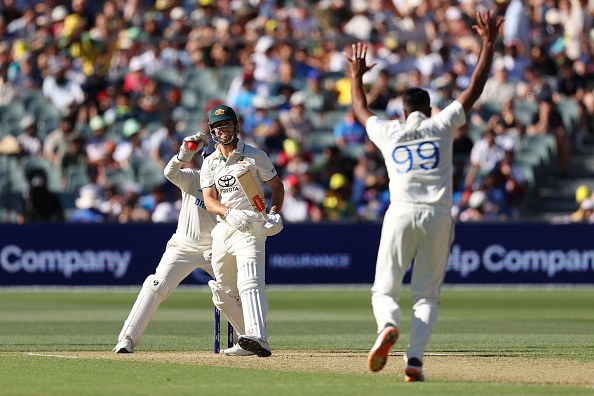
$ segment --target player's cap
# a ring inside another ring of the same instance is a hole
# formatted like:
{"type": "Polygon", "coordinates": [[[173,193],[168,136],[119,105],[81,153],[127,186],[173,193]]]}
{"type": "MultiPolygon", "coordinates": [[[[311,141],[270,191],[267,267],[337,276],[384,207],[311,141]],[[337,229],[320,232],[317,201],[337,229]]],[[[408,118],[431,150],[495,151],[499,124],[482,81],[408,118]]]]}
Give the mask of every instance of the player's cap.
{"type": "Polygon", "coordinates": [[[224,105],[215,106],[211,111],[209,115],[209,125],[211,125],[222,121],[226,121],[230,120],[233,121],[237,121],[237,116],[235,112],[231,107],[224,105]]]}

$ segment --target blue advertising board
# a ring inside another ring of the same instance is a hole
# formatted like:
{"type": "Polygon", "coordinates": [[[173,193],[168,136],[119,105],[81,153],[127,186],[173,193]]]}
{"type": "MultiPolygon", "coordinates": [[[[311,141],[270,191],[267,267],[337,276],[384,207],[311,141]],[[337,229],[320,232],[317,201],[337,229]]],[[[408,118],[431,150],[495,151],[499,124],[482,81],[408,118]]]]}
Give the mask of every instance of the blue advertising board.
{"type": "MultiPolygon", "coordinates": [[[[39,224],[23,225],[2,224],[0,228],[0,286],[39,285],[53,285],[80,286],[89,285],[140,285],[149,274],[153,273],[164,251],[167,241],[175,231],[175,224],[86,225],[72,224],[50,225],[39,224]]],[[[575,284],[594,284],[594,227],[584,224],[555,225],[538,223],[508,223],[482,224],[457,224],[446,276],[446,283],[461,284],[547,284],[552,283],[575,284]]],[[[381,224],[287,224],[282,232],[267,241],[266,284],[372,284],[381,229],[381,224]]],[[[195,271],[182,284],[205,284],[209,278],[203,271],[195,271]]]]}

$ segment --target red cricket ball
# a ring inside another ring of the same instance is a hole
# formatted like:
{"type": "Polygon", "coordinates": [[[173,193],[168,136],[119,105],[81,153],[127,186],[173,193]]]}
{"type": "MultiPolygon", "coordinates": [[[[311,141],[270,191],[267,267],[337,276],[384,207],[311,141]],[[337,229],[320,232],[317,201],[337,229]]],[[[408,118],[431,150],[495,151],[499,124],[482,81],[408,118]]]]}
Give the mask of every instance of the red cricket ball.
{"type": "Polygon", "coordinates": [[[185,143],[187,144],[186,145],[187,149],[191,150],[195,150],[198,146],[196,142],[194,141],[189,141],[185,143]]]}

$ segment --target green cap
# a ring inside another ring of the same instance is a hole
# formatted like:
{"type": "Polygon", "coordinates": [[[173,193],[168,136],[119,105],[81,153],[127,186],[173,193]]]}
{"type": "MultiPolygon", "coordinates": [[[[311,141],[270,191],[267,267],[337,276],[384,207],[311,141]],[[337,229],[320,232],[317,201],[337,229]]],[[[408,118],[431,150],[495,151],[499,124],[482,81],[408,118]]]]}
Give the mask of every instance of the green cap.
{"type": "Polygon", "coordinates": [[[224,105],[215,106],[211,111],[209,115],[209,125],[223,121],[231,120],[232,121],[237,121],[237,116],[235,112],[231,107],[224,105]]]}
{"type": "Polygon", "coordinates": [[[127,120],[126,120],[123,125],[123,133],[124,137],[128,138],[133,135],[139,132],[141,128],[141,127],[137,120],[132,118],[127,120]]]}

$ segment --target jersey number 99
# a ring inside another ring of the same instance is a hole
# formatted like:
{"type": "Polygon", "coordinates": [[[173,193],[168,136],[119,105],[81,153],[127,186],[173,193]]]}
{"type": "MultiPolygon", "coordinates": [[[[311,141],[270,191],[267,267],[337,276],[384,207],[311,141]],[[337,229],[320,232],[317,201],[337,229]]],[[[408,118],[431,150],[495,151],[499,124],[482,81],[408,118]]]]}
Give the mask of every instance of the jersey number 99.
{"type": "Polygon", "coordinates": [[[415,165],[424,170],[430,170],[436,168],[439,163],[439,147],[433,142],[425,142],[418,145],[414,154],[410,147],[406,146],[398,146],[393,150],[392,157],[397,166],[396,171],[399,173],[407,173],[412,170],[415,165]]]}

